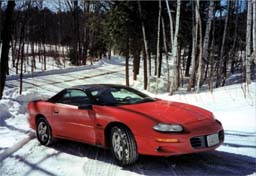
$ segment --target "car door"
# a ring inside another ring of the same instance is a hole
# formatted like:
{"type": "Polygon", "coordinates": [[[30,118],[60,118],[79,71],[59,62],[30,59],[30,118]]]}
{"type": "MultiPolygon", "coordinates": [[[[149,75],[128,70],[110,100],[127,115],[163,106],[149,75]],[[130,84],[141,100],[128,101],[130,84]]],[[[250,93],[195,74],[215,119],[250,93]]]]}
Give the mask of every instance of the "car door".
{"type": "Polygon", "coordinates": [[[53,113],[55,132],[57,136],[71,139],[85,142],[90,143],[95,143],[95,117],[93,111],[89,109],[79,109],[79,106],[87,105],[91,103],[86,93],[81,90],[74,89],[70,89],[65,91],[56,102],[53,109],[53,113]]]}

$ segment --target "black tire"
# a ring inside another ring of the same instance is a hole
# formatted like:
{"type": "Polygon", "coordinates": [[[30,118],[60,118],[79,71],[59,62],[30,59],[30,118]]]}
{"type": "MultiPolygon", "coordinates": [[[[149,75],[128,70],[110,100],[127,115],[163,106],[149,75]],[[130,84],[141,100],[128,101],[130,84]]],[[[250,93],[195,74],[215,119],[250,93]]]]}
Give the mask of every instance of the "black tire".
{"type": "Polygon", "coordinates": [[[37,121],[36,131],[38,142],[39,140],[40,144],[48,146],[48,145],[52,144],[53,140],[52,134],[51,132],[51,128],[49,124],[45,118],[39,118],[37,121]]]}
{"type": "Polygon", "coordinates": [[[114,126],[111,130],[111,150],[113,154],[119,165],[121,165],[121,166],[133,164],[138,159],[138,155],[136,142],[133,135],[130,130],[125,127],[121,126],[114,126]]]}

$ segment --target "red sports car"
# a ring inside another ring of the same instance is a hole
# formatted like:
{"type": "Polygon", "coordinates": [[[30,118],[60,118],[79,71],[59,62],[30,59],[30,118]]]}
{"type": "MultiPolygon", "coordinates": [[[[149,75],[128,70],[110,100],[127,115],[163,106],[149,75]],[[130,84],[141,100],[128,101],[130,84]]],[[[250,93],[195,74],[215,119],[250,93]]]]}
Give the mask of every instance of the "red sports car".
{"type": "Polygon", "coordinates": [[[128,87],[120,85],[98,84],[77,86],[62,90],[62,91],[46,101],[41,100],[30,102],[28,106],[29,116],[29,121],[31,128],[35,129],[39,142],[44,145],[48,145],[52,143],[53,138],[63,138],[87,143],[106,148],[111,148],[114,156],[120,165],[125,165],[134,163],[137,159],[139,154],[147,155],[166,156],[185,154],[213,150],[223,143],[224,137],[224,132],[221,123],[215,119],[212,113],[208,111],[198,107],[182,103],[161,100],[152,98],[138,91],[128,87]]]}

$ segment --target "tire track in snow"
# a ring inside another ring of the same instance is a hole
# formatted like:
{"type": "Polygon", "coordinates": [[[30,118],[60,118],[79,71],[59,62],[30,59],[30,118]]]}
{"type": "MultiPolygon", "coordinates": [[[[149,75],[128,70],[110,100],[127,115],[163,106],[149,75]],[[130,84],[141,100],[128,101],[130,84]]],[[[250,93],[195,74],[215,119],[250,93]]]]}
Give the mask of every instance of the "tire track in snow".
{"type": "MultiPolygon", "coordinates": [[[[55,86],[55,87],[59,87],[60,89],[64,89],[63,88],[56,85],[61,84],[71,82],[78,80],[84,80],[98,77],[106,75],[109,75],[117,73],[124,71],[124,69],[118,69],[120,70],[113,71],[105,70],[109,72],[106,72],[97,74],[90,76],[86,76],[78,78],[75,79],[75,78],[59,81],[49,82],[51,83],[39,84],[33,83],[38,81],[34,80],[32,82],[26,81],[26,79],[22,82],[25,84],[28,84],[26,85],[25,85],[26,89],[32,89],[36,87],[40,88],[38,89],[43,89],[53,93],[54,93],[58,92],[51,89],[49,89],[45,86],[50,85],[55,86]],[[31,86],[26,86],[28,85],[30,85],[31,86]]],[[[6,86],[11,87],[18,87],[14,85],[9,83],[9,85],[7,80],[6,86]]],[[[68,74],[67,76],[69,76],[68,74]]]]}

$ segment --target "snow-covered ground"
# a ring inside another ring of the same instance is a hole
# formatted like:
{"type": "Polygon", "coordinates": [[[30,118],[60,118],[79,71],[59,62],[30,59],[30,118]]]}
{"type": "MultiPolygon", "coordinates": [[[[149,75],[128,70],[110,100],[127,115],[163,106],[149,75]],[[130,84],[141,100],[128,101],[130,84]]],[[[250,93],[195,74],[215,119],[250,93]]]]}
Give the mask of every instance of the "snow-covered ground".
{"type": "MultiPolygon", "coordinates": [[[[34,51],[35,67],[33,70],[33,72],[47,71],[51,70],[67,68],[72,67],[71,63],[70,62],[68,57],[67,59],[68,48],[64,46],[49,45],[45,45],[46,58],[45,62],[46,62],[44,65],[44,58],[43,54],[44,54],[43,46],[34,45],[34,51]],[[39,55],[40,52],[40,57],[39,55]]],[[[32,55],[32,46],[27,44],[24,45],[25,51],[25,53],[23,65],[23,73],[32,73],[32,71],[31,67],[33,58],[32,55]]],[[[18,70],[19,75],[21,67],[21,62],[15,63],[15,68],[11,59],[9,62],[9,74],[12,75],[16,75],[18,70]],[[18,69],[17,71],[16,68],[18,65],[18,69]]],[[[10,50],[10,58],[13,58],[12,54],[13,50],[10,50]]],[[[16,52],[18,53],[19,48],[18,47],[18,43],[16,47],[16,52]]],[[[1,50],[0,53],[1,55],[1,50]]]]}
{"type": "MultiPolygon", "coordinates": [[[[141,156],[138,162],[134,165],[124,168],[117,166],[110,152],[111,151],[101,149],[84,144],[62,140],[50,147],[41,146],[31,133],[27,121],[27,112],[26,108],[27,104],[30,100],[49,97],[66,87],[82,84],[99,83],[105,83],[124,84],[125,80],[123,60],[119,58],[115,58],[110,61],[106,59],[92,65],[40,72],[24,75],[24,92],[19,96],[19,81],[17,76],[13,75],[7,78],[6,87],[3,98],[0,102],[0,133],[1,137],[0,146],[0,176],[9,175],[100,175],[197,175],[256,175],[256,85],[255,81],[245,90],[241,84],[232,85],[216,89],[211,93],[207,91],[201,93],[177,94],[173,96],[166,94],[151,95],[156,97],[173,101],[178,101],[192,104],[202,107],[211,111],[215,114],[215,118],[220,120],[223,124],[225,131],[225,143],[215,151],[197,154],[165,158],[159,157],[141,156]]],[[[141,90],[141,86],[136,82],[131,81],[132,85],[141,90]]]]}

